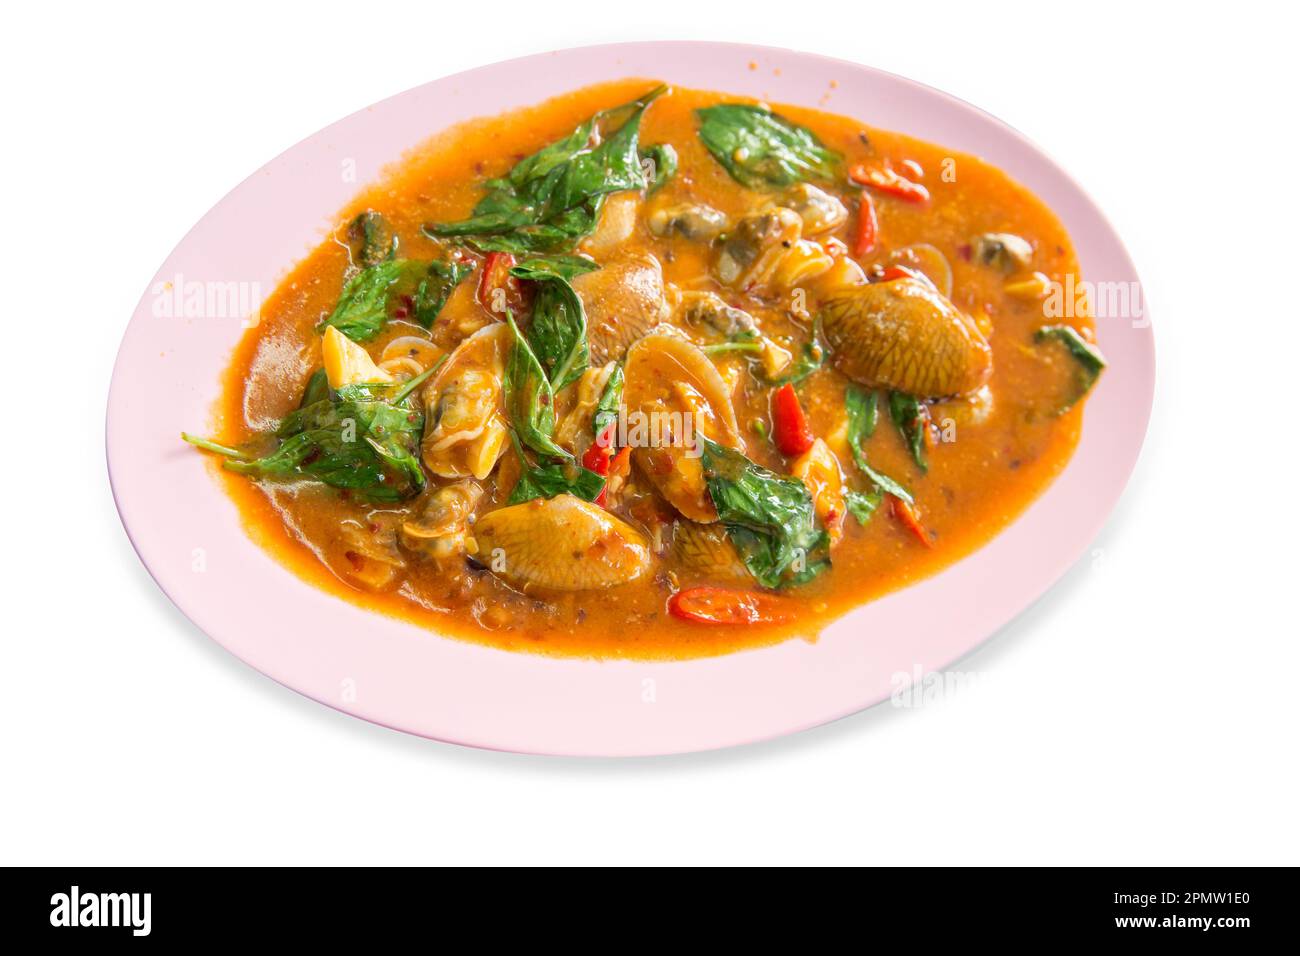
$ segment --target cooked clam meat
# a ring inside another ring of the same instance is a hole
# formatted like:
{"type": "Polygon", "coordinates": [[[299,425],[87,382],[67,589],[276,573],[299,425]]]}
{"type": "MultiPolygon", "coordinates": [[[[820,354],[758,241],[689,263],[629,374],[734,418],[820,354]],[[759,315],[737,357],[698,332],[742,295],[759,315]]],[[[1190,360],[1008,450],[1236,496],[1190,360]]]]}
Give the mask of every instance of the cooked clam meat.
{"type": "Polygon", "coordinates": [[[625,371],[624,401],[630,418],[635,413],[647,432],[643,443],[632,449],[633,463],[681,515],[699,522],[717,521],[717,513],[707,489],[695,436],[699,434],[738,450],[742,445],[728,386],[706,354],[681,335],[659,333],[642,338],[629,350],[625,371]]]}
{"type": "Polygon", "coordinates": [[[972,252],[974,260],[1008,274],[1017,271],[1028,269],[1033,261],[1033,247],[1022,237],[1008,233],[985,233],[975,238],[972,244],[972,252]]]}
{"type": "Polygon", "coordinates": [[[992,373],[992,351],[975,322],[926,282],[908,277],[861,286],[835,295],[824,303],[820,314],[833,365],[851,379],[866,386],[896,389],[922,399],[936,399],[965,394],[980,388],[992,373]]]}
{"type": "Polygon", "coordinates": [[[759,353],[765,373],[771,378],[776,378],[793,360],[790,352],[763,334],[759,325],[752,315],[744,310],[728,304],[716,293],[688,291],[681,294],[680,301],[681,317],[688,326],[706,326],[719,333],[732,342],[756,342],[760,349],[759,353]]]}
{"type": "Polygon", "coordinates": [[[727,228],[727,218],[723,213],[711,207],[701,204],[684,203],[670,206],[661,206],[653,210],[647,217],[647,225],[654,236],[665,237],[680,235],[692,240],[707,241],[714,239],[727,228]]]}
{"type": "Polygon", "coordinates": [[[404,521],[400,527],[400,541],[407,549],[421,553],[440,561],[465,553],[467,532],[476,507],[483,495],[482,486],[473,480],[462,480],[430,490],[415,514],[404,521]]]}
{"type": "Polygon", "coordinates": [[[425,430],[422,445],[422,457],[425,466],[436,475],[448,478],[471,476],[481,480],[489,475],[505,447],[508,435],[503,403],[503,380],[507,351],[511,342],[511,334],[506,324],[494,323],[476,332],[460,344],[425,389],[425,430]]]}
{"type": "Polygon", "coordinates": [[[535,500],[489,512],[478,521],[474,530],[478,561],[510,584],[520,588],[547,591],[576,591],[604,589],[636,581],[650,569],[650,553],[647,538],[627,523],[596,505],[565,493],[547,500],[535,500]]]}
{"type": "Polygon", "coordinates": [[[583,303],[587,316],[591,363],[599,365],[622,358],[628,347],[664,320],[668,311],[664,296],[663,272],[659,261],[652,255],[632,255],[577,277],[572,284],[583,303]]]}
{"type": "Polygon", "coordinates": [[[315,561],[338,594],[445,632],[505,649],[573,656],[668,659],[722,653],[817,631],[850,608],[916,580],[980,547],[1060,474],[1081,433],[1086,395],[1108,372],[1087,307],[1057,315],[1051,295],[1080,269],[1067,231],[1031,193],[980,159],[826,113],[628,79],[576,91],[539,106],[445,131],[366,188],[263,306],[259,323],[236,348],[213,438],[182,435],[230,472],[243,518],[293,566],[315,561]]]}
{"type": "Polygon", "coordinates": [[[805,484],[813,500],[817,515],[825,525],[833,544],[838,542],[842,536],[847,510],[844,497],[845,478],[838,459],[823,439],[817,437],[809,449],[791,464],[791,473],[805,484]]]}
{"type": "Polygon", "coordinates": [[[803,235],[814,236],[834,230],[845,223],[848,217],[848,210],[840,200],[816,186],[809,183],[800,183],[783,193],[780,201],[782,205],[797,212],[803,221],[803,235]]]}
{"type": "Polygon", "coordinates": [[[783,207],[771,207],[741,219],[722,241],[715,266],[715,272],[719,281],[728,286],[750,287],[766,282],[784,254],[801,238],[803,221],[797,212],[783,207]]]}

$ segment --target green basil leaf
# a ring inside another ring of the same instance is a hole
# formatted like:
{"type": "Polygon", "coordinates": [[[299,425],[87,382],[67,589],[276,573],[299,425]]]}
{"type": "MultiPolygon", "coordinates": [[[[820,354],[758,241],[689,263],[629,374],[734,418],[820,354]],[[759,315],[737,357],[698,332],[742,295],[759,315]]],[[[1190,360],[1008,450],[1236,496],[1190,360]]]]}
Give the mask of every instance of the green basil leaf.
{"type": "Polygon", "coordinates": [[[736,181],[747,187],[757,189],[779,188],[813,178],[829,179],[834,177],[840,154],[823,146],[813,133],[759,105],[724,103],[695,111],[700,121],[699,136],[706,148],[736,181]]]}
{"type": "Polygon", "coordinates": [[[624,383],[624,367],[619,361],[615,366],[605,384],[593,415],[593,434],[599,436],[613,423],[617,421],[622,398],[624,383]]]}
{"type": "Polygon", "coordinates": [[[184,440],[225,457],[224,468],[256,478],[283,478],[304,477],[354,492],[373,501],[393,502],[418,494],[426,484],[418,453],[425,419],[419,410],[405,401],[406,391],[392,390],[402,401],[379,400],[364,386],[351,386],[295,410],[280,423],[275,432],[281,443],[272,453],[258,457],[183,434],[184,440]]]}
{"type": "Polygon", "coordinates": [[[506,365],[504,380],[504,395],[507,414],[523,443],[540,454],[569,461],[573,458],[572,454],[554,442],[552,436],[555,426],[554,393],[549,381],[536,356],[516,325],[512,316],[508,314],[507,318],[514,340],[506,365]]]}
{"type": "Polygon", "coordinates": [[[583,303],[568,281],[572,276],[598,268],[591,260],[575,257],[558,257],[551,259],[534,259],[510,269],[512,276],[534,282],[537,286],[527,337],[530,346],[546,374],[553,390],[557,392],[578,379],[589,365],[589,347],[587,321],[583,303]]]}
{"type": "Polygon", "coordinates": [[[864,390],[851,384],[846,391],[846,407],[848,415],[847,438],[854,461],[861,472],[875,485],[877,490],[891,494],[909,503],[914,502],[910,493],[894,480],[872,468],[866,458],[862,443],[874,433],[878,418],[877,393],[864,390]]]}
{"type": "Polygon", "coordinates": [[[421,279],[414,295],[414,317],[419,324],[427,329],[431,328],[444,305],[457,285],[473,271],[474,267],[471,263],[458,261],[436,260],[429,264],[425,277],[421,279]]]}
{"type": "Polygon", "coordinates": [[[925,454],[925,431],[928,427],[928,411],[917,398],[898,391],[890,391],[889,402],[891,418],[909,449],[915,462],[924,475],[928,470],[928,465],[925,454]]]}
{"type": "Polygon", "coordinates": [[[1053,340],[1062,344],[1079,368],[1073,393],[1058,409],[1058,414],[1062,414],[1071,408],[1089,392],[1107,365],[1105,358],[1097,347],[1083,338],[1077,330],[1067,324],[1040,327],[1034,334],[1036,343],[1053,340]]]}
{"type": "Polygon", "coordinates": [[[876,392],[865,390],[854,385],[849,385],[846,391],[845,400],[848,422],[847,438],[856,458],[861,452],[861,443],[873,435],[877,424],[878,416],[878,404],[876,392]]]}
{"type": "Polygon", "coordinates": [[[300,409],[319,401],[328,398],[329,392],[328,377],[323,367],[316,370],[308,380],[299,404],[300,409]]]}
{"type": "Polygon", "coordinates": [[[850,490],[846,490],[844,494],[847,509],[861,524],[865,525],[883,501],[883,495],[879,492],[873,492],[867,493],[850,490]]]}
{"type": "Polygon", "coordinates": [[[513,276],[536,281],[543,281],[557,277],[569,281],[578,276],[599,269],[599,264],[593,260],[584,256],[570,255],[533,256],[509,270],[513,276]]]}
{"type": "Polygon", "coordinates": [[[564,493],[572,494],[588,501],[594,501],[604,489],[606,478],[573,462],[565,464],[553,463],[538,465],[530,462],[521,445],[519,437],[512,427],[510,431],[511,440],[521,465],[520,476],[506,504],[516,504],[539,498],[551,498],[564,493]]]}
{"type": "Polygon", "coordinates": [[[741,453],[701,436],[703,450],[701,459],[710,496],[726,529],[744,564],[757,581],[765,587],[776,588],[805,583],[830,566],[828,533],[817,524],[813,499],[801,481],[778,475],[752,462],[741,453]]]}
{"type": "Polygon", "coordinates": [[[359,214],[351,223],[348,230],[348,236],[352,243],[353,261],[364,268],[376,265],[384,261],[394,259],[398,250],[399,240],[387,219],[381,214],[372,210],[368,210],[359,214]]]}
{"type": "Polygon", "coordinates": [[[506,177],[486,182],[488,191],[469,218],[458,222],[426,224],[423,231],[433,238],[457,237],[484,251],[504,251],[520,254],[568,249],[595,229],[605,196],[617,192],[648,188],[638,146],[639,126],[644,110],[667,89],[661,85],[634,101],[599,113],[578,126],[571,134],[519,162],[506,177]]]}
{"type": "Polygon", "coordinates": [[[389,288],[406,272],[407,264],[400,260],[386,260],[375,265],[364,268],[348,279],[332,314],[316,326],[316,333],[323,333],[327,327],[333,326],[354,341],[366,341],[375,337],[387,323],[387,300],[389,288]]]}
{"type": "Polygon", "coordinates": [[[513,505],[540,498],[550,499],[560,494],[571,494],[588,501],[594,501],[604,488],[606,480],[603,476],[583,468],[552,463],[547,465],[530,467],[522,472],[507,502],[513,505]]]}
{"type": "Polygon", "coordinates": [[[647,181],[646,194],[653,194],[675,176],[678,166],[678,155],[672,144],[656,144],[641,150],[641,158],[647,181]]]}

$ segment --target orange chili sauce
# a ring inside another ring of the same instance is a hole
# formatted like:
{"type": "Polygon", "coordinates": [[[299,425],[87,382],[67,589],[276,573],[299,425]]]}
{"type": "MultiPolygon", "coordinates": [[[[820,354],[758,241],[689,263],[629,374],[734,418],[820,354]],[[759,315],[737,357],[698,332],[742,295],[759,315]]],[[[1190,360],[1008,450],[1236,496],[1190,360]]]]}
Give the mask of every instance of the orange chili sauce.
{"type": "MultiPolygon", "coordinates": [[[[974,157],[819,111],[776,105],[777,112],[808,127],[848,160],[919,163],[932,200],[922,205],[877,196],[881,244],[861,262],[868,268],[902,245],[926,242],[943,251],[954,271],[954,303],[991,325],[993,411],[981,425],[952,422],[956,440],[929,449],[930,472],[922,477],[882,405],[880,423],[865,448],[872,465],[910,488],[935,546],[924,548],[883,506],[864,528],[850,517],[828,573],[787,594],[800,608],[794,625],[710,627],[679,620],[666,613],[665,563],[640,581],[608,591],[552,596],[520,595],[484,571],[449,578],[415,560],[396,589],[372,592],[348,584],[336,526],[394,506],[365,505],[321,486],[292,490],[218,471],[252,538],[298,576],[346,601],[423,626],[432,640],[448,636],[512,650],[604,658],[677,659],[720,654],[798,637],[813,640],[823,624],[863,603],[932,574],[981,546],[1019,515],[1065,466],[1078,441],[1083,403],[1061,416],[1050,410],[1069,371],[1051,350],[1033,346],[1032,331],[1045,323],[1041,303],[1007,296],[1002,275],[969,260],[966,250],[974,235],[1010,231],[1035,246],[1034,269],[1058,281],[1079,271],[1071,244],[1060,222],[1038,199],[998,170],[974,157]]],[[[288,273],[234,351],[215,412],[216,438],[229,444],[250,441],[296,405],[307,377],[320,365],[320,339],[312,329],[335,305],[349,261],[344,234],[348,221],[365,208],[383,212],[399,233],[403,257],[431,259],[439,247],[419,233],[422,223],[464,218],[482,195],[482,180],[504,174],[517,160],[556,139],[599,110],[630,100],[654,84],[630,79],[582,89],[530,108],[453,127],[414,149],[339,213],[335,232],[288,273]]],[[[703,201],[735,217],[760,198],[736,184],[698,142],[694,109],[735,96],[676,88],[652,105],[641,124],[641,145],[671,142],[680,156],[678,175],[664,189],[666,201],[703,201]]],[[[654,240],[642,226],[627,245],[659,256],[667,280],[688,288],[710,288],[708,246],[680,238],[654,240]]],[[[828,365],[799,388],[815,432],[824,435],[842,421],[846,379],[828,365]]],[[[808,332],[781,314],[762,314],[764,332],[797,345],[808,332]]],[[[746,431],[749,457],[781,473],[789,466],[771,444],[746,431]]],[[[755,388],[736,402],[740,424],[767,416],[767,391],[755,388]]],[[[459,287],[448,308],[470,308],[477,273],[459,287]]],[[[375,355],[388,337],[417,330],[397,327],[369,345],[375,355]]],[[[852,483],[864,487],[841,448],[841,462],[852,483]]],[[[836,234],[852,245],[853,216],[836,234]]],[[[484,499],[489,504],[508,495],[508,487],[484,499]]]]}

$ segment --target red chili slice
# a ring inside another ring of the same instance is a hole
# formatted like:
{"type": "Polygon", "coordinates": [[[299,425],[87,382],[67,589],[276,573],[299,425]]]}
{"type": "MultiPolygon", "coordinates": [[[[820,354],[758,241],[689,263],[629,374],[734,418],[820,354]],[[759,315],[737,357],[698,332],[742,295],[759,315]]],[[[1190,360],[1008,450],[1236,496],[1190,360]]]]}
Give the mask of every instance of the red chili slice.
{"type": "MultiPolygon", "coordinates": [[[[612,421],[596,438],[583,455],[582,466],[588,470],[605,477],[610,475],[612,461],[616,453],[614,445],[614,430],[617,423],[612,421]]],[[[605,501],[608,488],[608,481],[593,503],[603,506],[605,501]]]]}
{"type": "Polygon", "coordinates": [[[869,193],[863,190],[860,197],[858,208],[858,218],[853,253],[857,257],[868,255],[876,246],[879,231],[878,220],[874,204],[869,193]]]}
{"type": "Polygon", "coordinates": [[[920,521],[915,509],[904,500],[894,495],[889,495],[891,514],[927,548],[933,548],[933,542],[928,533],[920,521]]]}
{"type": "Polygon", "coordinates": [[[786,456],[798,456],[809,450],[815,441],[815,437],[792,384],[786,384],[773,393],[772,406],[774,437],[778,447],[786,456]]]}
{"type": "Polygon", "coordinates": [[[668,612],[681,619],[711,625],[767,624],[784,623],[794,619],[793,609],[785,600],[768,594],[707,586],[698,586],[677,591],[668,601],[668,612]]]}
{"type": "Polygon", "coordinates": [[[914,202],[925,202],[931,197],[925,186],[908,179],[887,166],[869,166],[865,164],[860,164],[850,168],[849,179],[859,185],[871,187],[883,193],[914,202]]]}
{"type": "Polygon", "coordinates": [[[494,252],[488,254],[482,266],[476,295],[479,304],[485,309],[503,320],[507,309],[517,314],[521,311],[525,302],[524,293],[521,283],[509,274],[516,263],[515,257],[510,253],[494,252]]]}

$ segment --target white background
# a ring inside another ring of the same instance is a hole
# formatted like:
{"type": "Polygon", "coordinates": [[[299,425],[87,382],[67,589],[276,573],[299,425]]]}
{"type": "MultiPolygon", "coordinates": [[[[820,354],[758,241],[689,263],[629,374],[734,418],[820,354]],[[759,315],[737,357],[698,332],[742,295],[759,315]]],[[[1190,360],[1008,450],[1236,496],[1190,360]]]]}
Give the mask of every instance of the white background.
{"type": "Polygon", "coordinates": [[[553,3],[512,16],[509,4],[412,4],[353,3],[94,6],[9,5],[3,70],[3,370],[13,429],[3,444],[3,691],[0,695],[0,862],[45,864],[457,862],[1298,863],[1296,541],[1297,222],[1296,33],[1276,5],[968,3],[868,4],[553,3]],[[169,605],[134,556],[112,507],[103,458],[103,415],[112,362],[127,319],[158,266],[195,220],[253,169],[331,121],[393,93],[480,64],[557,47],[652,38],[720,39],[781,45],[856,60],[933,84],[987,109],[1035,139],[1093,194],[1127,242],[1144,281],[1157,339],[1158,395],[1148,440],[1128,492],[1092,551],[1040,602],[959,666],[974,685],[919,711],[882,707],[792,738],[708,755],[626,761],[562,760],[470,751],[370,726],[286,691],[228,656],[169,605]]]}

